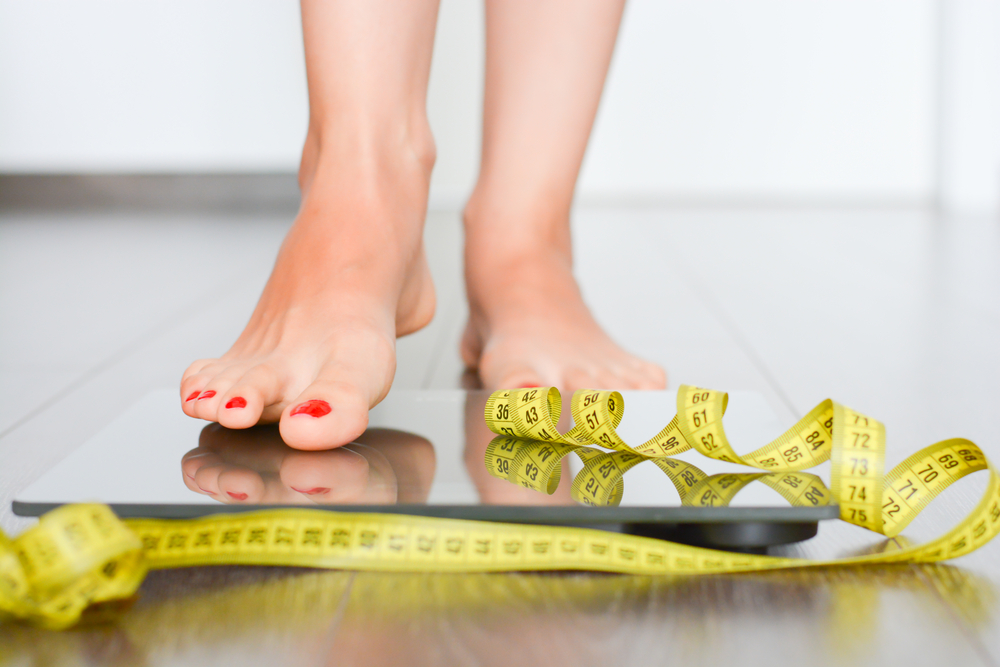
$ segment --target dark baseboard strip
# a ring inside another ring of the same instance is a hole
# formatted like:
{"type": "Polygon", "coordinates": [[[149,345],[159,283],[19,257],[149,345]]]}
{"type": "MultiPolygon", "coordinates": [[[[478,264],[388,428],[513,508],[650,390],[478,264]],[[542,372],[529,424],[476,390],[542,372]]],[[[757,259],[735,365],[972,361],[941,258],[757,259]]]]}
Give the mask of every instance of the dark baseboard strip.
{"type": "Polygon", "coordinates": [[[293,215],[299,206],[300,196],[295,173],[266,174],[0,174],[0,212],[127,211],[277,213],[293,215]]]}

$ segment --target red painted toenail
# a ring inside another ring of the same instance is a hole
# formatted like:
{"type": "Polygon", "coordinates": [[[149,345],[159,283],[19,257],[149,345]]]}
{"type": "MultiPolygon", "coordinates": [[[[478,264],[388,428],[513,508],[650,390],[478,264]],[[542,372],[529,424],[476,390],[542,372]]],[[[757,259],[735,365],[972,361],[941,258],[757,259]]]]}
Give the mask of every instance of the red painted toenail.
{"type": "Polygon", "coordinates": [[[330,413],[332,409],[328,402],[323,400],[313,399],[298,405],[291,411],[290,416],[302,414],[317,418],[330,413]]]}
{"type": "Polygon", "coordinates": [[[189,395],[185,400],[185,402],[188,402],[193,400],[199,396],[200,392],[201,391],[195,391],[189,395]]]}
{"type": "Polygon", "coordinates": [[[198,484],[198,488],[203,492],[212,495],[214,495],[214,493],[209,490],[205,489],[199,485],[198,484]]]}
{"type": "Polygon", "coordinates": [[[244,398],[240,397],[235,397],[225,404],[225,409],[237,409],[246,408],[247,402],[244,398]]]}
{"type": "Polygon", "coordinates": [[[248,499],[248,494],[244,493],[238,493],[230,491],[226,493],[231,497],[236,500],[240,500],[240,501],[248,499]]]}
{"type": "Polygon", "coordinates": [[[538,388],[542,385],[532,384],[525,384],[518,388],[538,388]]]}
{"type": "Polygon", "coordinates": [[[204,392],[199,396],[197,400],[203,400],[211,398],[215,396],[216,392],[213,390],[209,390],[204,392]]]}
{"type": "Polygon", "coordinates": [[[328,493],[331,488],[319,487],[307,490],[296,489],[292,486],[292,490],[296,491],[296,492],[308,495],[312,495],[328,493]]]}

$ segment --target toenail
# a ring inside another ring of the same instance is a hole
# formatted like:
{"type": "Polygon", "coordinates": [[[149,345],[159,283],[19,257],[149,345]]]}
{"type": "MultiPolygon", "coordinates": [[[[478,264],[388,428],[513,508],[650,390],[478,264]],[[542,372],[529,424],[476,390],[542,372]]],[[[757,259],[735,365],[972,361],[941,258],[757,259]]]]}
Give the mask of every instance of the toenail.
{"type": "Polygon", "coordinates": [[[216,392],[213,390],[209,390],[204,392],[199,396],[197,400],[203,400],[211,398],[215,396],[216,392]]]}
{"type": "Polygon", "coordinates": [[[317,418],[329,414],[332,410],[328,402],[316,399],[312,399],[298,405],[291,411],[290,416],[302,414],[317,418]]]}
{"type": "Polygon", "coordinates": [[[235,397],[226,403],[225,408],[228,409],[238,409],[245,408],[247,404],[246,398],[239,397],[235,397]]]}
{"type": "Polygon", "coordinates": [[[520,388],[538,388],[542,385],[532,384],[524,384],[519,387],[520,388]]]}
{"type": "Polygon", "coordinates": [[[189,395],[185,400],[185,402],[188,402],[193,400],[199,396],[200,392],[201,391],[195,391],[189,395]]]}
{"type": "Polygon", "coordinates": [[[240,501],[248,499],[248,494],[244,493],[239,493],[230,491],[226,493],[231,497],[236,500],[240,500],[240,501]]]}
{"type": "Polygon", "coordinates": [[[203,492],[207,494],[214,495],[214,493],[209,490],[205,489],[199,485],[198,484],[198,488],[203,492]]]}
{"type": "Polygon", "coordinates": [[[307,490],[303,490],[292,487],[292,490],[303,494],[310,495],[314,495],[328,493],[331,488],[319,487],[307,490]]]}

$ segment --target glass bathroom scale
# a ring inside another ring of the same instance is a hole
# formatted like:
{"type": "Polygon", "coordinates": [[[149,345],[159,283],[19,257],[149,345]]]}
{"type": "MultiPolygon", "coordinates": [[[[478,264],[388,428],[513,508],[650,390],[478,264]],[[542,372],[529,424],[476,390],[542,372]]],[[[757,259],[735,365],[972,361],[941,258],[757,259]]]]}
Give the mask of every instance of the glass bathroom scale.
{"type": "MultiPolygon", "coordinates": [[[[333,511],[390,513],[490,521],[590,527],[634,533],[711,547],[754,551],[815,536],[819,521],[839,517],[837,505],[792,507],[776,492],[762,484],[750,484],[726,507],[683,507],[672,484],[657,466],[645,461],[624,474],[624,493],[618,506],[594,507],[574,501],[569,486],[583,464],[573,453],[565,457],[560,482],[551,494],[522,487],[491,474],[485,464],[485,450],[495,435],[486,428],[483,413],[488,392],[452,390],[395,390],[370,413],[369,429],[353,444],[327,451],[300,451],[283,444],[276,424],[235,431],[185,416],[173,388],[147,394],[16,497],[12,510],[20,516],[37,516],[66,503],[97,502],[108,504],[121,517],[186,518],[275,507],[313,507],[333,511]]],[[[778,436],[784,429],[760,393],[732,391],[725,420],[726,433],[739,451],[750,451],[778,436]]],[[[617,430],[626,442],[639,444],[658,432],[675,414],[675,391],[625,391],[625,416],[617,430]]],[[[678,456],[710,474],[749,470],[688,452],[678,456]]],[[[568,408],[559,427],[564,432],[572,426],[568,408]]]]}

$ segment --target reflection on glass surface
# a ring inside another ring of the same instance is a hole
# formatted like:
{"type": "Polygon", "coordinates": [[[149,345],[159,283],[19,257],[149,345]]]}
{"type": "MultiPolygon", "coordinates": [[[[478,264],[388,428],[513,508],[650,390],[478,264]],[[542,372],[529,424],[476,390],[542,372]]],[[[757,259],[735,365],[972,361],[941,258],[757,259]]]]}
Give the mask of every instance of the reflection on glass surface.
{"type": "MultiPolygon", "coordinates": [[[[758,482],[770,487],[793,506],[814,507],[830,504],[833,495],[817,475],[800,471],[766,472],[722,472],[709,475],[696,465],[671,456],[648,457],[626,449],[607,448],[560,430],[553,435],[543,429],[545,440],[517,437],[511,429],[494,423],[490,429],[495,435],[485,449],[484,465],[489,474],[514,486],[550,495],[563,485],[564,460],[577,456],[582,466],[570,485],[570,498],[583,505],[613,507],[620,505],[624,495],[626,477],[631,470],[644,463],[648,463],[660,469],[675,489],[683,505],[699,507],[727,507],[741,491],[749,485],[758,482]]],[[[500,408],[501,413],[508,411],[504,403],[500,408]]]]}
{"type": "MultiPolygon", "coordinates": [[[[318,451],[295,450],[283,442],[276,424],[235,431],[212,423],[201,430],[198,446],[182,457],[182,480],[189,490],[227,504],[316,504],[335,505],[446,504],[453,503],[516,506],[618,506],[622,499],[626,482],[662,494],[663,501],[691,505],[706,492],[715,498],[709,505],[728,505],[737,491],[756,479],[780,492],[794,505],[825,504],[829,494],[820,479],[806,473],[718,473],[710,476],[696,466],[675,458],[649,460],[627,453],[499,436],[488,428],[482,415],[489,392],[473,391],[460,397],[405,396],[386,399],[381,417],[373,411],[373,425],[356,441],[340,448],[318,451]],[[813,485],[817,495],[793,501],[783,483],[799,488],[800,484],[813,485]],[[654,477],[631,477],[638,463],[659,468],[654,477]],[[570,461],[578,457],[581,468],[573,475],[570,461]],[[723,497],[716,493],[716,487],[732,492],[723,497]],[[594,492],[599,484],[605,491],[602,495],[594,492]]],[[[571,427],[565,414],[559,429],[566,431],[571,427]]],[[[664,417],[655,413],[649,417],[651,424],[664,417]]]]}
{"type": "Polygon", "coordinates": [[[486,449],[497,436],[486,425],[484,417],[485,405],[490,393],[482,390],[467,393],[465,402],[464,419],[465,453],[464,460],[468,473],[475,485],[481,503],[500,505],[578,505],[570,496],[571,476],[568,469],[568,462],[564,460],[559,464],[563,469],[558,484],[551,494],[544,493],[517,485],[493,475],[486,467],[486,449]]]}
{"type": "MultiPolygon", "coordinates": [[[[228,429],[213,423],[201,429],[198,447],[184,454],[181,464],[183,483],[192,491],[226,504],[330,504],[357,505],[422,504],[428,502],[437,467],[435,445],[427,437],[395,428],[371,427],[352,444],[331,450],[305,451],[288,447],[281,438],[277,425],[262,425],[243,430],[228,429]]],[[[487,446],[496,436],[485,426],[483,412],[488,392],[469,392],[461,406],[461,414],[450,414],[451,420],[460,416],[462,433],[461,464],[473,487],[476,498],[466,498],[464,502],[501,505],[576,505],[569,495],[569,484],[562,479],[551,495],[515,485],[490,475],[483,465],[487,446]]],[[[406,423],[406,410],[413,411],[410,423],[423,424],[434,407],[422,410],[411,403],[394,405],[394,423],[406,423]]],[[[442,455],[454,456],[459,448],[442,449],[442,455]]]]}
{"type": "MultiPolygon", "coordinates": [[[[491,475],[485,464],[487,448],[496,435],[485,426],[483,411],[490,392],[450,390],[418,391],[395,390],[370,413],[370,429],[355,443],[332,451],[300,451],[285,446],[275,425],[235,431],[193,420],[176,410],[176,394],[172,389],[152,392],[137,401],[74,452],[17,495],[21,514],[36,516],[58,504],[98,500],[111,505],[124,516],[188,517],[216,511],[221,506],[302,504],[384,506],[395,503],[406,513],[515,522],[529,516],[538,521],[586,522],[589,509],[573,500],[571,485],[584,467],[578,455],[563,456],[558,466],[545,469],[552,483],[537,491],[491,475]]],[[[663,508],[683,508],[676,489],[656,462],[642,462],[627,471],[618,514],[604,513],[607,521],[647,522],[663,508]]],[[[761,396],[752,392],[735,393],[726,416],[732,441],[751,447],[774,437],[783,430],[761,396]]],[[[658,432],[674,413],[674,392],[626,392],[627,411],[617,431],[627,441],[641,441],[658,432]]],[[[733,504],[745,508],[787,508],[787,501],[763,483],[742,490],[733,504]]],[[[693,456],[689,458],[708,475],[732,471],[732,465],[693,456]]],[[[570,430],[572,418],[567,409],[559,426],[561,432],[570,430]]],[[[593,458],[592,470],[603,474],[601,459],[593,458]]]]}
{"type": "Polygon", "coordinates": [[[435,453],[432,444],[421,436],[392,429],[370,428],[356,442],[336,449],[320,451],[304,451],[291,448],[281,440],[277,425],[263,425],[244,430],[231,430],[216,424],[210,424],[201,431],[199,446],[184,455],[181,466],[185,485],[194,492],[207,495],[223,503],[286,504],[418,504],[426,502],[435,471],[435,453]]]}

